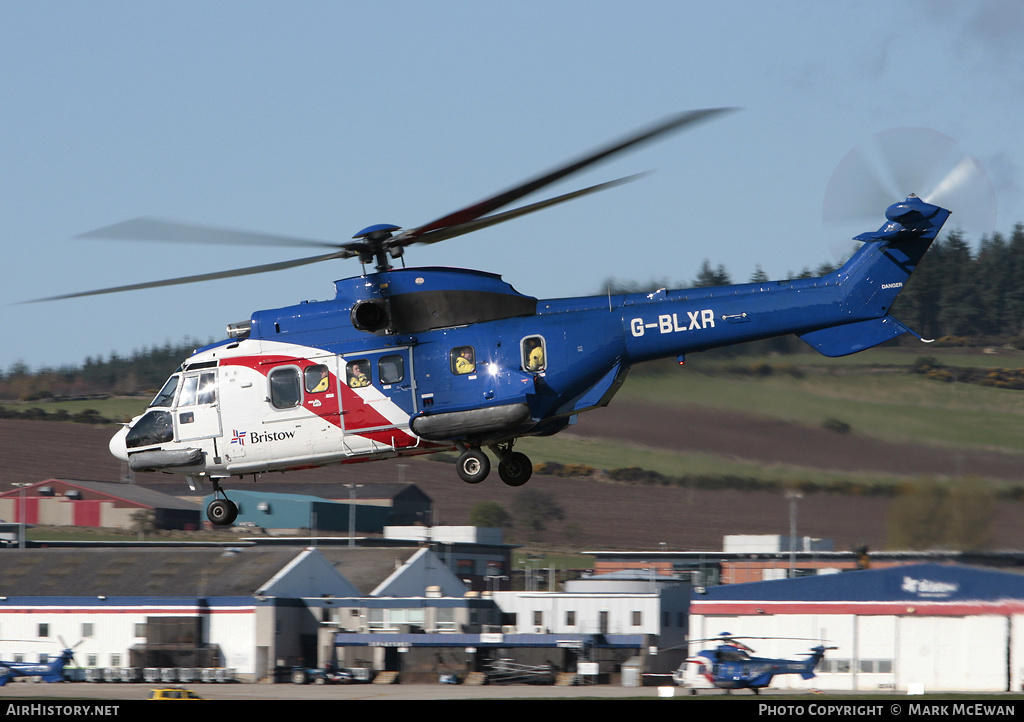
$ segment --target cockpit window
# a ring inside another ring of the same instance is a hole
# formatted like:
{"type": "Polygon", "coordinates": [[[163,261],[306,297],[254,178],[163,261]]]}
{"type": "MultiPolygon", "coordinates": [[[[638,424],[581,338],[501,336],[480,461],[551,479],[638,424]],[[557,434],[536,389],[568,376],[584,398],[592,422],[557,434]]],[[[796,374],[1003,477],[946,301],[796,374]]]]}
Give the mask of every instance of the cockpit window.
{"type": "Polygon", "coordinates": [[[209,405],[216,402],[216,371],[205,371],[200,374],[186,374],[181,383],[181,389],[176,406],[177,408],[196,405],[209,405]]]}
{"type": "Polygon", "coordinates": [[[196,399],[199,376],[186,376],[183,380],[182,387],[177,404],[179,407],[195,405],[196,399]]]}
{"type": "Polygon", "coordinates": [[[177,375],[173,375],[167,381],[161,390],[151,402],[150,407],[169,407],[172,405],[175,393],[177,389],[179,378],[177,375]]]}
{"type": "Polygon", "coordinates": [[[204,405],[212,404],[216,402],[216,371],[208,371],[201,373],[197,391],[197,404],[204,405]]]}
{"type": "Polygon", "coordinates": [[[170,412],[153,410],[148,412],[137,422],[131,427],[126,436],[126,448],[135,448],[173,441],[173,424],[170,412]]]}

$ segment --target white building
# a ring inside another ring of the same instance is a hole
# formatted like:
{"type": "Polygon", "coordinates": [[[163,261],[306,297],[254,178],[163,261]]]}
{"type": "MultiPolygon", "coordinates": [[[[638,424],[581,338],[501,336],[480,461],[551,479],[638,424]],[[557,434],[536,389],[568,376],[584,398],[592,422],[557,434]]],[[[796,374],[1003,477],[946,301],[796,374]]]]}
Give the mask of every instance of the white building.
{"type": "Polygon", "coordinates": [[[233,548],[110,548],[8,550],[0,553],[0,659],[33,661],[58,654],[65,644],[73,647],[78,666],[89,668],[226,668],[244,682],[270,678],[275,667],[300,662],[313,665],[318,659],[317,636],[322,620],[318,609],[307,606],[302,597],[321,599],[424,595],[428,589],[461,598],[466,588],[427,548],[303,548],[241,546],[233,548]]]}
{"type": "Polygon", "coordinates": [[[497,592],[492,595],[503,613],[503,629],[509,633],[538,634],[641,635],[650,640],[654,653],[657,649],[671,650],[658,660],[650,659],[646,666],[647,671],[669,672],[682,660],[684,649],[676,649],[685,643],[692,586],[674,579],[658,578],[640,571],[607,574],[566,582],[564,592],[497,592]]]}
{"type": "MultiPolygon", "coordinates": [[[[827,653],[815,679],[804,682],[796,674],[777,677],[772,686],[840,690],[908,689],[974,691],[1018,691],[1024,679],[1024,575],[954,565],[920,564],[898,567],[712,587],[693,598],[690,608],[690,639],[708,639],[725,632],[735,636],[791,638],[752,640],[758,656],[796,658],[819,642],[838,648],[827,653]]],[[[695,654],[702,646],[694,644],[689,651],[695,654]]]]}

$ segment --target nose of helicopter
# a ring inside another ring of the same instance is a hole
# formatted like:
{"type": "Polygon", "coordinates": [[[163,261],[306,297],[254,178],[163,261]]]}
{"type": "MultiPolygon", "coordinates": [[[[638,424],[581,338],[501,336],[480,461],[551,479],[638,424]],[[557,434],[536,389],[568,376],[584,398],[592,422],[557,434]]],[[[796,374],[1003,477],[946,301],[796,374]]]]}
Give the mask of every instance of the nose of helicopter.
{"type": "Polygon", "coordinates": [[[128,461],[126,442],[126,438],[129,428],[128,426],[123,426],[111,439],[109,443],[109,449],[111,454],[116,458],[122,461],[128,461]]]}

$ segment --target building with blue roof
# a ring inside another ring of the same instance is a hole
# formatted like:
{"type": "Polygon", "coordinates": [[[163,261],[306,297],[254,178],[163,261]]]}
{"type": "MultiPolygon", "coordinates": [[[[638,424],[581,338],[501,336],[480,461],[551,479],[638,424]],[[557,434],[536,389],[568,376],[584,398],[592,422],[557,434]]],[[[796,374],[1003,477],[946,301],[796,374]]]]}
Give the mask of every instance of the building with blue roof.
{"type": "Polygon", "coordinates": [[[778,678],[775,686],[807,687],[854,690],[909,689],[979,691],[1020,690],[1024,675],[1024,575],[955,565],[918,564],[886,568],[711,587],[693,597],[690,607],[690,654],[703,647],[692,640],[711,639],[723,633],[758,638],[750,642],[760,656],[795,658],[819,642],[838,647],[827,654],[816,679],[804,681],[793,675],[778,678]]]}
{"type": "MultiPolygon", "coordinates": [[[[231,499],[238,507],[238,516],[234,524],[241,526],[253,526],[283,532],[295,532],[302,530],[341,532],[348,531],[351,524],[355,532],[364,533],[380,532],[387,524],[392,523],[393,514],[391,508],[361,504],[353,504],[301,494],[278,493],[259,491],[232,490],[231,499]]],[[[204,509],[214,498],[213,494],[205,496],[201,504],[204,509]]]]}

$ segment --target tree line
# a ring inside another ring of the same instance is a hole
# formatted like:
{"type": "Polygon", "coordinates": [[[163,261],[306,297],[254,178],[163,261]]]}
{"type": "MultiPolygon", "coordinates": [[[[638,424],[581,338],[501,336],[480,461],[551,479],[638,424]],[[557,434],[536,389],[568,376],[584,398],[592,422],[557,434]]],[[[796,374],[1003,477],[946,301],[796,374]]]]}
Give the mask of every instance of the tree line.
{"type": "Polygon", "coordinates": [[[162,346],[139,350],[126,357],[113,352],[108,359],[87,357],[83,364],[33,370],[23,363],[16,363],[5,372],[0,371],[0,399],[31,401],[53,398],[70,398],[103,395],[135,395],[155,393],[180,364],[199,346],[204,345],[187,339],[179,344],[166,343],[162,346]]]}

